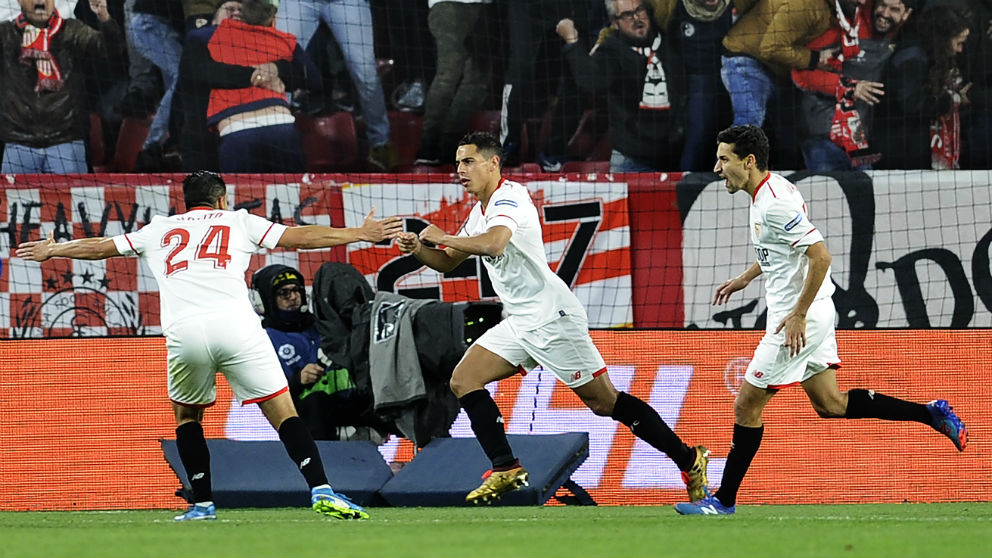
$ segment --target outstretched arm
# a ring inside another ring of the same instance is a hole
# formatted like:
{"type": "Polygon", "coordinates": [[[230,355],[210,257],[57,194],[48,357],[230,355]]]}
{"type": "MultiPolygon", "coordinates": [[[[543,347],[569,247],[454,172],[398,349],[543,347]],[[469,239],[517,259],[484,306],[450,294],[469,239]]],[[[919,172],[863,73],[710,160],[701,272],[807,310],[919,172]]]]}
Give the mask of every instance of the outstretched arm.
{"type": "Polygon", "coordinates": [[[394,238],[402,231],[402,220],[398,217],[389,217],[382,220],[372,219],[375,211],[373,207],[360,227],[348,228],[339,228],[315,225],[290,227],[284,233],[276,245],[283,248],[302,249],[328,248],[359,241],[377,242],[389,238],[394,238]]]}
{"type": "Polygon", "coordinates": [[[50,232],[45,240],[26,242],[19,245],[16,251],[16,257],[32,261],[42,262],[54,257],[60,257],[89,260],[99,260],[121,255],[112,239],[108,237],[98,237],[81,239],[60,243],[54,241],[53,232],[50,232]]]}

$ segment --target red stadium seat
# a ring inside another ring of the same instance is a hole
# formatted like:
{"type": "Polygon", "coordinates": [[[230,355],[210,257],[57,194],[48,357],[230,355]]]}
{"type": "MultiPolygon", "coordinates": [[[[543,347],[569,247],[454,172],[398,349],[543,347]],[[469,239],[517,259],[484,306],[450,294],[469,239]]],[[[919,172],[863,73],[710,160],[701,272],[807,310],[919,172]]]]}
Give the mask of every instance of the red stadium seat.
{"type": "Polygon", "coordinates": [[[358,159],[358,144],[355,121],[351,113],[342,111],[325,116],[313,117],[302,114],[297,115],[295,125],[300,134],[307,161],[307,169],[312,172],[343,171],[354,170],[358,159]]]}
{"type": "Polygon", "coordinates": [[[90,119],[89,126],[88,149],[89,163],[95,172],[106,172],[106,152],[103,135],[103,125],[100,116],[96,113],[90,113],[89,118],[90,119]]]}
{"type": "Polygon", "coordinates": [[[396,150],[397,156],[397,166],[394,170],[403,172],[410,170],[419,149],[423,128],[423,116],[414,112],[402,111],[388,111],[388,117],[390,124],[390,138],[396,150]]]}
{"type": "Polygon", "coordinates": [[[610,170],[610,165],[609,161],[570,161],[563,164],[561,172],[564,173],[608,173],[610,170]]]}
{"type": "Polygon", "coordinates": [[[487,131],[492,133],[499,134],[501,125],[500,123],[501,113],[499,110],[492,110],[488,111],[480,111],[473,114],[470,118],[467,131],[487,131]]]}
{"type": "Polygon", "coordinates": [[[144,118],[126,117],[122,121],[111,165],[109,169],[111,172],[128,173],[133,171],[138,156],[148,135],[153,116],[149,116],[144,118]]]}

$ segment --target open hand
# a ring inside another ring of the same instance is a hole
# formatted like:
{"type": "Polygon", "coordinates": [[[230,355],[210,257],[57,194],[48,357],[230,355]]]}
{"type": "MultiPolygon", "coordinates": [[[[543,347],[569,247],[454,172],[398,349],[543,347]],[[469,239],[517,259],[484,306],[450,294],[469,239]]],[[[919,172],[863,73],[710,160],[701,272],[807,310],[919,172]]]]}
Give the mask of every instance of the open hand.
{"type": "Polygon", "coordinates": [[[380,220],[374,220],[375,207],[373,207],[359,228],[360,234],[360,240],[372,242],[378,242],[387,239],[395,238],[402,230],[402,221],[400,217],[393,216],[380,220]]]}
{"type": "Polygon", "coordinates": [[[784,346],[789,347],[790,357],[796,356],[806,346],[806,337],[805,333],[806,327],[806,320],[804,316],[793,312],[790,312],[777,327],[775,331],[776,334],[784,329],[786,338],[784,346]]]}
{"type": "Polygon", "coordinates": [[[51,230],[45,240],[32,241],[21,243],[16,250],[16,257],[31,261],[43,262],[51,257],[52,247],[55,243],[53,233],[55,232],[51,230]]]}

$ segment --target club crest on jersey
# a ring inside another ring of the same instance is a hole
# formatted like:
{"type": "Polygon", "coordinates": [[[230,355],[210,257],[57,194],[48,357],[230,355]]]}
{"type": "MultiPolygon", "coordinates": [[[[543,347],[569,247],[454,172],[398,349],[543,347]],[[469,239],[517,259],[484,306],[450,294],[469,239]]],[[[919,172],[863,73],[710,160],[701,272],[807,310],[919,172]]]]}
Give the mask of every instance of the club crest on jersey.
{"type": "Polygon", "coordinates": [[[760,237],[761,231],[761,227],[760,223],[755,223],[754,226],[754,232],[756,237],[760,237]]]}
{"type": "Polygon", "coordinates": [[[517,202],[512,200],[506,199],[502,199],[494,202],[494,206],[503,206],[518,207],[517,202]]]}
{"type": "Polygon", "coordinates": [[[802,221],[803,217],[802,213],[798,213],[793,219],[784,225],[784,230],[788,232],[795,228],[798,224],[802,221]]]}

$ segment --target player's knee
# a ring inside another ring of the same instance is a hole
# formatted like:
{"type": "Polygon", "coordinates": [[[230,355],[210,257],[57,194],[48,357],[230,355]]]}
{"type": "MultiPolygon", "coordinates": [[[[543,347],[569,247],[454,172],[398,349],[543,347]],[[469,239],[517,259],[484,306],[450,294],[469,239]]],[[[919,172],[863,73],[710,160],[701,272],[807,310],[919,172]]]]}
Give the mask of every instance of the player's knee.
{"type": "Polygon", "coordinates": [[[846,409],[842,401],[833,399],[826,401],[816,401],[812,402],[814,410],[820,418],[841,418],[845,416],[846,409]]]}
{"type": "Polygon", "coordinates": [[[738,398],[734,404],[735,423],[742,426],[753,427],[761,426],[761,422],[762,407],[756,406],[749,401],[738,398]]]}
{"type": "Polygon", "coordinates": [[[615,402],[608,401],[599,398],[591,400],[584,401],[588,407],[595,415],[607,417],[612,415],[612,413],[615,402]]]}

